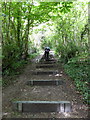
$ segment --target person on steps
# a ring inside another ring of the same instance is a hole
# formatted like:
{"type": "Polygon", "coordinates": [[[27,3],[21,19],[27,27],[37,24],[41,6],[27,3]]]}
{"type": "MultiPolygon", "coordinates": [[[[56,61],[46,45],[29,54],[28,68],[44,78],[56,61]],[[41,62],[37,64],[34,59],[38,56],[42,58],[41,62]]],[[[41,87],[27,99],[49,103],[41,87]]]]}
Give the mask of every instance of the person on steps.
{"type": "Polygon", "coordinates": [[[45,53],[44,54],[46,62],[47,61],[49,60],[49,54],[50,48],[49,47],[45,47],[45,53]]]}

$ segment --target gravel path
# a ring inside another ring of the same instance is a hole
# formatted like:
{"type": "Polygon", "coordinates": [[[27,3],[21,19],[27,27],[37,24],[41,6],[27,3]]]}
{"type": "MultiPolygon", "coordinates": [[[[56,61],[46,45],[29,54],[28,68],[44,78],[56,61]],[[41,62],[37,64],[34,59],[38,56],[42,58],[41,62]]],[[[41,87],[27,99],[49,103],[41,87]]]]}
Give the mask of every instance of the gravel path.
{"type": "Polygon", "coordinates": [[[41,58],[42,54],[32,61],[32,64],[28,64],[23,73],[17,78],[15,83],[14,84],[9,86],[9,87],[3,89],[2,97],[3,103],[3,118],[87,118],[88,114],[88,106],[83,103],[83,98],[75,89],[75,87],[72,80],[65,74],[61,64],[55,63],[53,64],[57,65],[54,67],[54,66],[50,68],[36,68],[36,65],[40,65],[40,63],[38,63],[41,58]],[[15,111],[13,111],[12,106],[12,102],[17,100],[24,101],[61,101],[70,101],[72,104],[72,112],[70,113],[53,113],[55,112],[49,113],[19,113],[15,111]],[[62,80],[63,82],[63,84],[62,85],[54,86],[30,86],[25,83],[30,80],[62,80]],[[39,70],[40,71],[48,71],[52,70],[53,71],[57,70],[59,72],[55,74],[39,75],[31,74],[34,72],[39,70]]]}

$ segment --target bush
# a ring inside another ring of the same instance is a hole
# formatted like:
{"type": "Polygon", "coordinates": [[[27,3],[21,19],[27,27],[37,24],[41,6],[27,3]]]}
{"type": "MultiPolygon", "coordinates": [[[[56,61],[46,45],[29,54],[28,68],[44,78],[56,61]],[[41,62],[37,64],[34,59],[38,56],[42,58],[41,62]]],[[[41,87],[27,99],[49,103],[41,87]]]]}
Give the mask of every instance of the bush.
{"type": "Polygon", "coordinates": [[[84,64],[82,64],[77,61],[80,61],[80,58],[79,57],[75,57],[75,58],[70,59],[70,61],[68,61],[68,63],[64,65],[65,70],[68,75],[73,79],[75,84],[78,91],[83,95],[85,102],[89,103],[89,98],[88,100],[89,94],[89,83],[90,79],[89,75],[90,77],[88,62],[86,65],[86,61],[84,64]]]}
{"type": "Polygon", "coordinates": [[[70,60],[69,59],[73,58],[74,57],[79,53],[78,46],[77,46],[72,42],[67,43],[69,44],[64,44],[62,43],[58,44],[57,48],[56,49],[56,54],[62,56],[60,57],[61,61],[62,61],[66,63],[70,60]]]}

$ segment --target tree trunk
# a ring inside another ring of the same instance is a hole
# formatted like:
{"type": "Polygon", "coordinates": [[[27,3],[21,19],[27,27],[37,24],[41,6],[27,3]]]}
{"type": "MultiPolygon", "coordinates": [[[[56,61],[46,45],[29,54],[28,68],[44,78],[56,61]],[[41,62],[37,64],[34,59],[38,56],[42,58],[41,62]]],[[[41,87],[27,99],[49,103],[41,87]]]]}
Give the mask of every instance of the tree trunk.
{"type": "Polygon", "coordinates": [[[30,5],[28,5],[28,18],[27,23],[28,21],[26,28],[26,32],[25,45],[25,56],[27,59],[28,53],[28,43],[29,33],[30,29],[29,31],[30,27],[30,26],[33,22],[33,20],[31,20],[29,15],[30,15],[31,10],[32,6],[30,8],[30,5]]]}

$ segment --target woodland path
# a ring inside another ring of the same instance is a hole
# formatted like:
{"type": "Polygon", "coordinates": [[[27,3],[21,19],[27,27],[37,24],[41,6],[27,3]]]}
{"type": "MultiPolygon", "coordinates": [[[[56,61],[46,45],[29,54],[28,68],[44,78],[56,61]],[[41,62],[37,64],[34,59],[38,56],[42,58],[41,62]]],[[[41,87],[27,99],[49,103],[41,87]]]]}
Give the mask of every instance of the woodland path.
{"type": "MultiPolygon", "coordinates": [[[[87,118],[88,114],[88,106],[83,103],[83,99],[81,95],[76,90],[73,82],[65,73],[63,69],[61,64],[56,61],[56,63],[53,63],[54,66],[50,68],[36,68],[37,65],[41,65],[39,61],[38,63],[39,58],[40,60],[41,58],[43,54],[42,54],[32,61],[32,64],[28,64],[25,69],[23,73],[17,78],[16,82],[8,87],[3,89],[3,95],[2,93],[3,101],[3,118],[87,118]],[[16,111],[13,111],[12,106],[12,101],[16,101],[14,100],[23,101],[70,101],[72,104],[72,112],[68,113],[53,113],[55,112],[49,113],[20,113],[16,111]],[[63,84],[56,86],[31,86],[26,84],[27,80],[28,82],[30,80],[62,80],[63,82],[63,84]],[[47,74],[42,75],[42,74],[37,75],[31,74],[36,71],[38,70],[44,71],[47,70],[47,71],[51,70],[55,71],[56,69],[58,72],[58,73],[54,75],[55,74],[48,75],[50,74],[45,75],[47,74]]],[[[50,53],[53,59],[55,59],[53,54],[51,53],[50,53]]]]}

